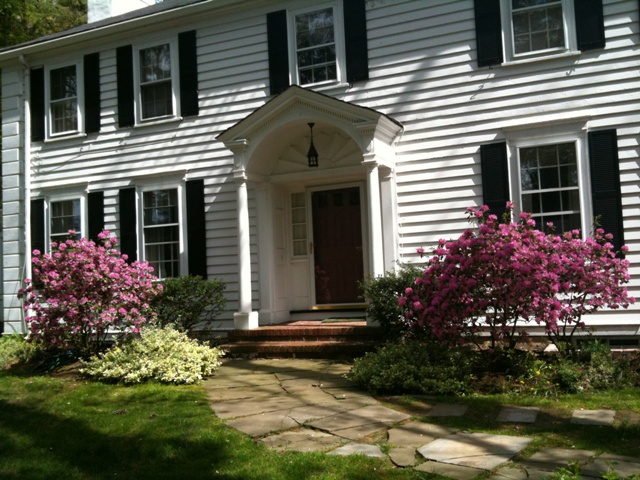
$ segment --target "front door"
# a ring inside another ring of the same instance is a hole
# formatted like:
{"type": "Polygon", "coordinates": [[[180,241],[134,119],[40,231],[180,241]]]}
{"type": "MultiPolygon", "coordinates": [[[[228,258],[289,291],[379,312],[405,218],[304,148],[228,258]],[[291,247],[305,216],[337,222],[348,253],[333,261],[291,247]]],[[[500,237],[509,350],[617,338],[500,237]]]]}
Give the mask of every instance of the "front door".
{"type": "Polygon", "coordinates": [[[358,284],[364,277],[362,238],[362,224],[360,204],[360,187],[352,187],[312,192],[313,244],[312,255],[314,260],[315,300],[316,305],[332,305],[362,302],[358,284]]]}

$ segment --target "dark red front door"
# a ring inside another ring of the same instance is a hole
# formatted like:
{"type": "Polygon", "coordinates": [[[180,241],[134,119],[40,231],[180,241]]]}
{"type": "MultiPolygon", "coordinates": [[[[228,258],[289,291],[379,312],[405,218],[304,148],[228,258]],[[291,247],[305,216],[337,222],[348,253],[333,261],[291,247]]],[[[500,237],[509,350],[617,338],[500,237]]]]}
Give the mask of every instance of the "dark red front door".
{"type": "Polygon", "coordinates": [[[313,251],[315,275],[315,288],[316,304],[338,304],[362,302],[358,284],[364,277],[362,239],[362,231],[359,187],[346,188],[316,192],[312,193],[313,239],[314,246],[313,251]]]}

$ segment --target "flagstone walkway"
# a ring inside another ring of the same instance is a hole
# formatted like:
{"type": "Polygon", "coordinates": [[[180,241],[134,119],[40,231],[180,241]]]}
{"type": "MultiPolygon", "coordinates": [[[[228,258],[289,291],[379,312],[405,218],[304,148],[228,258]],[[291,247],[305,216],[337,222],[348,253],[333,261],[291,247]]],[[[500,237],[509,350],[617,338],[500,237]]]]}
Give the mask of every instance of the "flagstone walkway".
{"type": "MultiPolygon", "coordinates": [[[[290,359],[241,360],[227,359],[214,376],[203,383],[213,412],[228,425],[241,431],[277,451],[324,451],[331,455],[347,455],[358,454],[388,459],[399,467],[412,468],[461,480],[467,480],[492,471],[491,480],[535,480],[547,477],[551,472],[579,460],[583,475],[598,478],[612,469],[622,476],[640,474],[640,458],[625,457],[580,450],[544,448],[516,464],[512,461],[533,439],[523,436],[460,432],[448,427],[414,420],[415,417],[457,416],[470,414],[464,404],[431,404],[425,399],[418,408],[414,405],[390,409],[373,397],[355,388],[344,376],[350,369],[350,365],[323,360],[290,359]],[[384,453],[379,445],[386,445],[384,453]]],[[[495,421],[520,424],[537,422],[538,408],[504,405],[495,421]]],[[[571,423],[612,427],[616,412],[609,410],[577,410],[571,419],[571,423]]]]}

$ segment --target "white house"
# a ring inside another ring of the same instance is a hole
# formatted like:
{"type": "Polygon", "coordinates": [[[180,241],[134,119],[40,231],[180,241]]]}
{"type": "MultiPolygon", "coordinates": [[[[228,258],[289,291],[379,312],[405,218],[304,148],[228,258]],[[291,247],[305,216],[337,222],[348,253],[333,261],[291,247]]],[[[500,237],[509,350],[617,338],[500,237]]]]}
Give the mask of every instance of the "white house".
{"type": "MultiPolygon", "coordinates": [[[[46,250],[49,242],[73,227],[92,238],[104,227],[115,234],[130,257],[149,261],[162,277],[192,273],[225,280],[230,309],[221,326],[243,328],[286,321],[296,312],[363,307],[356,283],[368,275],[382,275],[402,262],[417,261],[416,248],[433,246],[439,238],[456,238],[466,227],[465,207],[484,204],[500,210],[510,198],[541,221],[589,232],[596,214],[618,244],[628,244],[632,294],[640,294],[640,41],[638,0],[170,0],[110,18],[102,0],[88,25],[0,51],[2,75],[3,271],[4,333],[23,330],[23,312],[16,294],[29,270],[31,249],[46,250]],[[308,159],[312,143],[317,155],[317,167],[308,159]]],[[[623,311],[605,312],[587,320],[612,338],[640,337],[640,306],[623,311]]]]}

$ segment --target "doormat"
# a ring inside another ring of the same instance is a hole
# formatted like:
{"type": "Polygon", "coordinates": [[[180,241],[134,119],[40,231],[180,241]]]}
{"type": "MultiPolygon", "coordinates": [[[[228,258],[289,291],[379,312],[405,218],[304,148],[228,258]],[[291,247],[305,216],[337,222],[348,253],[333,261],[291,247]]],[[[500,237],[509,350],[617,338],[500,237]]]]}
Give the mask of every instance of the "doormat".
{"type": "Polygon", "coordinates": [[[350,317],[346,318],[327,318],[323,320],[322,319],[322,323],[332,323],[353,322],[361,322],[366,321],[366,317],[350,317]]]}

